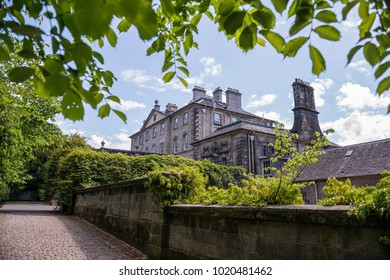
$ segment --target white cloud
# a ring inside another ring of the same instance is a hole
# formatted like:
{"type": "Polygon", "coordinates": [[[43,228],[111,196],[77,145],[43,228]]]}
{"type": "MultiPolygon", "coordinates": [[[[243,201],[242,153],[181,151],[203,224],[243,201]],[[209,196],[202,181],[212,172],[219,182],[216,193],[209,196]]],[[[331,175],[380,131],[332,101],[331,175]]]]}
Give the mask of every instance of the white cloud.
{"type": "Polygon", "coordinates": [[[367,61],[363,60],[360,60],[356,62],[351,62],[348,66],[348,67],[366,75],[371,75],[371,67],[367,61]]]}
{"type": "Polygon", "coordinates": [[[78,129],[77,124],[76,122],[72,122],[68,120],[60,120],[56,119],[54,123],[55,124],[60,128],[63,133],[63,134],[68,135],[79,133],[81,136],[85,136],[85,133],[82,131],[78,129]]]}
{"type": "Polygon", "coordinates": [[[323,97],[328,89],[334,84],[333,80],[329,79],[316,79],[315,81],[311,83],[311,85],[314,89],[314,94],[316,107],[321,107],[325,105],[325,100],[323,97]]]}
{"type": "Polygon", "coordinates": [[[321,128],[325,130],[326,129],[333,128],[335,131],[335,136],[338,136],[339,140],[336,142],[341,145],[346,145],[382,139],[390,137],[390,115],[380,114],[371,114],[367,112],[360,112],[356,110],[347,116],[340,118],[335,121],[325,123],[321,124],[321,128]]]}
{"type": "Polygon", "coordinates": [[[254,114],[260,117],[276,121],[283,124],[287,128],[291,128],[292,126],[292,124],[290,120],[281,117],[281,116],[278,112],[270,111],[256,111],[254,114]]]}
{"type": "Polygon", "coordinates": [[[88,144],[92,146],[94,148],[100,148],[101,146],[101,142],[104,141],[105,143],[104,147],[109,148],[119,149],[130,150],[131,144],[131,140],[127,137],[129,137],[129,134],[122,130],[121,131],[123,132],[109,136],[107,135],[93,134],[89,140],[88,138],[88,144]]]}
{"type": "Polygon", "coordinates": [[[359,110],[360,109],[369,108],[373,109],[386,108],[390,102],[390,96],[385,96],[379,97],[370,91],[368,87],[361,86],[361,85],[348,82],[348,83],[342,85],[340,89],[340,95],[336,97],[337,105],[342,108],[345,109],[359,110]]]}
{"type": "Polygon", "coordinates": [[[200,75],[201,77],[212,76],[219,76],[222,72],[222,66],[221,64],[217,64],[215,59],[210,57],[203,57],[200,61],[203,65],[204,68],[200,75]]]}
{"type": "Polygon", "coordinates": [[[185,88],[180,81],[174,78],[170,83],[164,83],[161,76],[155,76],[149,75],[146,71],[138,69],[126,69],[121,72],[121,77],[126,81],[128,81],[140,87],[154,90],[158,92],[165,92],[169,90],[178,90],[186,92],[191,92],[190,86],[197,85],[205,85],[205,80],[209,77],[219,76],[222,72],[222,65],[217,63],[215,59],[210,57],[204,57],[200,59],[200,63],[203,65],[203,69],[199,73],[199,75],[195,76],[191,75],[189,78],[185,78],[190,87],[186,88],[185,88]]]}
{"type": "Polygon", "coordinates": [[[277,96],[274,94],[267,94],[260,96],[260,97],[256,95],[252,95],[249,99],[248,103],[246,107],[249,108],[256,108],[261,106],[265,106],[271,104],[276,100],[277,96]]]}
{"type": "Polygon", "coordinates": [[[348,29],[352,29],[355,28],[361,24],[361,19],[355,18],[348,18],[344,21],[342,21],[342,25],[348,29]]]}
{"type": "Polygon", "coordinates": [[[112,108],[117,109],[123,111],[128,111],[132,109],[143,108],[147,107],[146,106],[144,103],[140,103],[135,101],[129,100],[124,100],[120,99],[121,103],[120,104],[116,102],[110,101],[108,101],[108,102],[112,108]]]}

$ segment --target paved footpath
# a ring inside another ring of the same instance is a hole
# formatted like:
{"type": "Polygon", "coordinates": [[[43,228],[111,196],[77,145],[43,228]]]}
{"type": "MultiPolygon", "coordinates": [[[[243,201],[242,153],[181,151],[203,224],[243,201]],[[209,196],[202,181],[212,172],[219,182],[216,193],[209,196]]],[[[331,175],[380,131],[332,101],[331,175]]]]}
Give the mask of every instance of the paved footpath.
{"type": "Polygon", "coordinates": [[[0,260],[115,260],[146,259],[145,255],[122,241],[104,232],[93,225],[75,216],[69,215],[63,215],[55,211],[53,206],[41,204],[5,204],[0,209],[0,260]]]}

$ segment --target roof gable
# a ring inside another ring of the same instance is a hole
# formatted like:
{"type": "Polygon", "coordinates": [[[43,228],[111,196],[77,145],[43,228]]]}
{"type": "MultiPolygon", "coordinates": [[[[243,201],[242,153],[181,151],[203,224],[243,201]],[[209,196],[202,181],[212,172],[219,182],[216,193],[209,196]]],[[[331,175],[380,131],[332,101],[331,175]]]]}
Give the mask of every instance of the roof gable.
{"type": "Polygon", "coordinates": [[[147,118],[144,122],[142,127],[141,130],[145,129],[153,125],[157,122],[165,118],[166,118],[166,114],[165,114],[162,112],[155,109],[152,109],[147,118]]]}

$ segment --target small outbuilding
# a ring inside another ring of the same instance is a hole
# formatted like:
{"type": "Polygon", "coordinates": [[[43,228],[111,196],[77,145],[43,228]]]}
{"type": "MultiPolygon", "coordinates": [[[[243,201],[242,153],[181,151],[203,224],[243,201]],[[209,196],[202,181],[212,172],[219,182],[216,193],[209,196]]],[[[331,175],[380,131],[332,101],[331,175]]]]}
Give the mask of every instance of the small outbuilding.
{"type": "Polygon", "coordinates": [[[297,178],[296,182],[312,182],[302,190],[306,204],[315,204],[324,197],[323,188],[326,184],[327,178],[335,178],[341,180],[350,179],[353,186],[358,187],[377,184],[381,178],[381,173],[390,169],[390,138],[381,140],[340,147],[327,149],[324,155],[320,156],[317,163],[306,168],[301,175],[297,178]]]}

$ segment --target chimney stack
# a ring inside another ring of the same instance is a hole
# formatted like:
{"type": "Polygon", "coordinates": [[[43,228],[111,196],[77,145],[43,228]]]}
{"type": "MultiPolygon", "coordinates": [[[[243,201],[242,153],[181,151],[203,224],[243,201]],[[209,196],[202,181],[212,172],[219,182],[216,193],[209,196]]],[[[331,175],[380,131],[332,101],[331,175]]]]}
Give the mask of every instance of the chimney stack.
{"type": "Polygon", "coordinates": [[[197,86],[195,85],[193,89],[193,101],[196,101],[202,98],[205,98],[206,96],[206,91],[203,87],[197,86]]]}
{"type": "Polygon", "coordinates": [[[178,109],[177,105],[172,103],[168,103],[166,106],[166,110],[165,112],[166,114],[170,114],[174,112],[178,109]]]}
{"type": "Polygon", "coordinates": [[[242,109],[241,96],[242,95],[239,91],[239,90],[231,88],[228,88],[226,92],[226,101],[228,109],[235,111],[239,111],[242,109]]]}
{"type": "Polygon", "coordinates": [[[219,87],[217,87],[213,92],[213,100],[218,102],[222,102],[222,100],[223,90],[219,87]]]}
{"type": "Polygon", "coordinates": [[[307,141],[316,140],[315,132],[318,132],[322,134],[321,129],[319,123],[318,116],[319,112],[316,110],[314,98],[314,90],[310,83],[304,81],[296,78],[293,84],[294,106],[292,110],[294,113],[294,123],[291,132],[299,134],[299,139],[307,141]]]}

